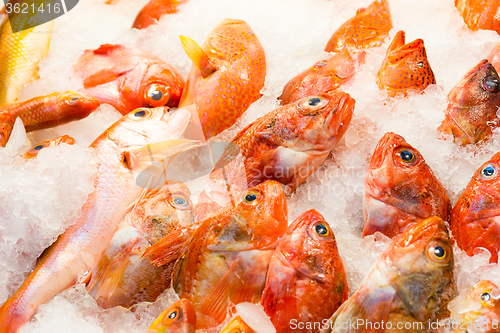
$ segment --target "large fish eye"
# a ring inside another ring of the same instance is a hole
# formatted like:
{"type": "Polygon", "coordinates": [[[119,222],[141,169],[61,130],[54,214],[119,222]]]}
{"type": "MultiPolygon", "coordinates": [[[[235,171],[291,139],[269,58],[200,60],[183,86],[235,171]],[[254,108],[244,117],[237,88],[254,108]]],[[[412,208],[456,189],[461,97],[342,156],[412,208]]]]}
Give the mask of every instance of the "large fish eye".
{"type": "Polygon", "coordinates": [[[132,119],[139,119],[147,117],[151,115],[151,111],[149,109],[145,108],[140,108],[133,111],[129,114],[129,117],[132,119]]]}
{"type": "Polygon", "coordinates": [[[170,95],[169,91],[166,86],[159,84],[151,84],[146,91],[145,96],[145,101],[148,106],[153,107],[163,106],[167,104],[170,99],[170,95]]]}
{"type": "Polygon", "coordinates": [[[322,61],[318,61],[314,66],[314,68],[321,68],[327,65],[328,63],[328,61],[326,60],[320,60],[322,61]]]}
{"type": "Polygon", "coordinates": [[[170,313],[168,317],[170,319],[175,319],[177,316],[177,311],[174,311],[170,313]]]}
{"type": "Polygon", "coordinates": [[[329,240],[333,238],[333,233],[331,229],[325,221],[319,220],[311,224],[311,225],[308,231],[310,237],[315,236],[314,238],[322,240],[329,240]]]}
{"type": "Polygon", "coordinates": [[[42,151],[42,149],[50,146],[50,142],[49,141],[45,141],[43,142],[38,144],[34,146],[29,150],[28,150],[27,154],[30,155],[34,156],[38,154],[41,149],[42,151]]]}
{"type": "Polygon", "coordinates": [[[480,297],[482,302],[486,302],[490,301],[491,297],[491,296],[488,292],[484,292],[480,297]]]}
{"type": "Polygon", "coordinates": [[[487,76],[489,77],[485,77],[482,82],[482,89],[488,92],[495,93],[499,92],[500,88],[499,85],[499,81],[497,77],[491,76],[487,76]]]}
{"type": "Polygon", "coordinates": [[[297,107],[300,112],[305,115],[312,116],[316,115],[320,112],[318,111],[322,109],[329,103],[329,100],[323,97],[319,96],[310,96],[309,98],[303,99],[298,102],[297,107]]]}
{"type": "Polygon", "coordinates": [[[495,163],[488,163],[482,167],[479,174],[479,177],[484,180],[489,180],[495,178],[498,174],[498,165],[495,163]]]}
{"type": "Polygon", "coordinates": [[[163,325],[171,325],[176,322],[180,320],[181,316],[181,313],[180,308],[176,307],[175,308],[165,311],[170,311],[164,314],[163,321],[162,320],[163,325]]]}
{"type": "Polygon", "coordinates": [[[437,264],[445,265],[446,264],[450,261],[451,257],[451,248],[447,245],[441,242],[436,241],[432,243],[427,247],[427,255],[431,261],[437,264]]]}
{"type": "Polygon", "coordinates": [[[417,63],[417,65],[419,68],[423,68],[424,66],[423,62],[421,61],[417,63]]]}
{"type": "Polygon", "coordinates": [[[189,197],[182,193],[174,193],[169,197],[169,201],[172,206],[178,209],[185,210],[190,209],[192,206],[191,199],[190,201],[189,197]]]}
{"type": "Polygon", "coordinates": [[[256,189],[252,189],[242,195],[242,199],[241,201],[243,205],[244,208],[251,208],[255,207],[259,205],[263,198],[263,197],[262,193],[258,190],[256,189]]]}
{"type": "Polygon", "coordinates": [[[397,150],[396,150],[395,154],[397,163],[404,166],[413,166],[418,163],[418,156],[412,149],[405,147],[397,150]]]}

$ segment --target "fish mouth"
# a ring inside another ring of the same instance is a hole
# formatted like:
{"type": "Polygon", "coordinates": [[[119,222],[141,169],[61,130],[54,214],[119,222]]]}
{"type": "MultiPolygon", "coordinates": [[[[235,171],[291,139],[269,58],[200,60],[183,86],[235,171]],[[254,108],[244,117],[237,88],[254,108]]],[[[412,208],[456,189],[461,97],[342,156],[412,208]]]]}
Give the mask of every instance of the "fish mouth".
{"type": "Polygon", "coordinates": [[[388,61],[391,63],[395,63],[400,61],[410,56],[414,53],[424,48],[424,43],[422,39],[417,39],[405,45],[405,31],[399,30],[388,49],[387,53],[388,61]]]}
{"type": "MultiPolygon", "coordinates": [[[[354,110],[355,104],[355,100],[347,93],[339,91],[334,93],[341,95],[337,103],[331,103],[337,106],[331,109],[327,117],[325,118],[326,134],[330,136],[337,136],[342,129],[346,130],[351,120],[354,110]]],[[[334,95],[331,94],[333,93],[329,93],[330,100],[334,95]]]]}

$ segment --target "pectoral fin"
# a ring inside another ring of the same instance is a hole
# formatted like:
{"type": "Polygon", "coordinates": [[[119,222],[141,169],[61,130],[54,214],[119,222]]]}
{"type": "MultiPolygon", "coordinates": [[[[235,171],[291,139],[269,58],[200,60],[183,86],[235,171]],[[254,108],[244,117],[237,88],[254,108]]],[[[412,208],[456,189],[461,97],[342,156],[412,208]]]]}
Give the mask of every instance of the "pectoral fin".
{"type": "Polygon", "coordinates": [[[202,76],[206,77],[216,71],[216,68],[214,67],[205,51],[193,40],[191,38],[183,36],[179,36],[183,45],[184,50],[189,57],[193,63],[200,71],[202,76]]]}

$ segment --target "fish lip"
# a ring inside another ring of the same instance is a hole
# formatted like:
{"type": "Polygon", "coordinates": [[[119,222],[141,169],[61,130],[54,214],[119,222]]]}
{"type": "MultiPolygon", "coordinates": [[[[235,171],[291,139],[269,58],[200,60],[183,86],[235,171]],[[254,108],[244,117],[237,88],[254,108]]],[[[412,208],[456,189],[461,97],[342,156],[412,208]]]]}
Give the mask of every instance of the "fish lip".
{"type": "Polygon", "coordinates": [[[338,102],[336,107],[330,111],[326,118],[325,117],[326,133],[330,136],[334,136],[338,133],[340,128],[345,125],[344,123],[349,120],[352,115],[354,111],[355,103],[355,99],[348,94],[342,91],[342,96],[338,102]]]}

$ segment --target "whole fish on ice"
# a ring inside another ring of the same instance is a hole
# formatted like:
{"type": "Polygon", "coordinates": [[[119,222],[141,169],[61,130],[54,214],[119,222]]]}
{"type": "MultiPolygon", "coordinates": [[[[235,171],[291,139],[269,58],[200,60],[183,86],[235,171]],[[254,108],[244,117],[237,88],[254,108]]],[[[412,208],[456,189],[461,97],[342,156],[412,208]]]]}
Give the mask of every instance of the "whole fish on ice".
{"type": "Polygon", "coordinates": [[[330,323],[323,328],[322,333],[335,332],[437,332],[438,326],[432,328],[431,323],[449,316],[448,303],[456,294],[453,278],[454,259],[448,230],[443,220],[437,217],[432,217],[412,226],[396,237],[386,250],[382,254],[363,281],[358,289],[330,318],[330,323]],[[411,326],[398,326],[399,323],[409,324],[411,326]],[[349,325],[349,322],[356,322],[355,326],[349,325]]]}
{"type": "Polygon", "coordinates": [[[146,332],[147,333],[195,333],[196,329],[196,312],[187,299],[181,299],[175,303],[162,313],[158,317],[152,324],[146,332]]]}
{"type": "Polygon", "coordinates": [[[69,92],[56,92],[48,95],[37,97],[21,102],[13,103],[0,108],[0,145],[4,147],[9,139],[17,117],[20,117],[25,127],[27,132],[44,129],[57,126],[85,118],[100,106],[99,100],[85,94],[68,91],[69,92]]]}
{"type": "Polygon", "coordinates": [[[108,103],[124,115],[139,107],[154,107],[165,106],[174,107],[178,105],[185,83],[180,74],[171,66],[163,60],[149,52],[133,46],[104,44],[95,50],[86,50],[73,67],[73,72],[76,77],[81,79],[83,83],[83,92],[98,99],[103,103],[108,103]]]}
{"type": "Polygon", "coordinates": [[[94,185],[95,189],[89,196],[77,221],[66,230],[39,258],[35,267],[15,294],[10,297],[0,308],[0,333],[13,333],[26,323],[39,306],[67,288],[77,283],[87,281],[92,270],[108,246],[127,209],[139,196],[144,189],[135,184],[134,172],[137,163],[130,157],[134,155],[134,151],[162,140],[174,139],[172,146],[186,140],[177,140],[181,135],[187,126],[188,118],[187,114],[181,110],[171,115],[165,107],[151,109],[138,109],[123,117],[110,127],[91,144],[98,162],[94,185]]]}
{"type": "Polygon", "coordinates": [[[194,105],[200,124],[193,123],[193,138],[200,139],[200,125],[205,139],[216,135],[233,125],[240,116],[247,110],[250,105],[262,96],[260,92],[264,85],[266,73],[266,62],[264,50],[255,34],[245,21],[229,19],[225,19],[215,27],[201,47],[188,37],[181,37],[184,49],[193,62],[178,108],[194,105]]]}
{"type": "MultiPolygon", "coordinates": [[[[306,323],[319,322],[329,318],[348,297],[348,287],[343,264],[337,248],[336,241],[332,230],[321,214],[312,209],[299,216],[288,228],[286,232],[281,238],[270,262],[265,285],[261,300],[264,309],[270,318],[279,333],[293,332],[291,323],[296,322],[306,323]]],[[[300,332],[315,332],[318,330],[309,330],[305,329],[300,332]]]]}
{"type": "Polygon", "coordinates": [[[389,237],[393,237],[399,234],[415,223],[432,216],[438,216],[448,222],[450,218],[451,203],[445,190],[419,152],[405,141],[403,137],[389,131],[381,139],[377,145],[370,161],[365,179],[365,190],[363,207],[365,222],[363,232],[363,236],[371,235],[378,231],[389,237]]]}
{"type": "Polygon", "coordinates": [[[477,143],[487,139],[492,134],[492,128],[497,127],[500,123],[500,121],[497,116],[497,112],[500,105],[500,79],[497,72],[493,66],[485,59],[465,74],[457,84],[450,92],[447,97],[448,105],[445,111],[445,119],[438,128],[440,132],[453,135],[454,141],[463,145],[477,143]]]}
{"type": "Polygon", "coordinates": [[[343,49],[348,47],[359,48],[367,48],[379,46],[389,37],[389,32],[393,26],[388,0],[376,0],[367,7],[358,9],[355,16],[344,23],[334,33],[328,42],[325,48],[325,52],[339,52],[343,49]]]}
{"type": "Polygon", "coordinates": [[[410,90],[423,91],[429,84],[436,84],[435,76],[428,61],[424,44],[423,39],[417,39],[412,42],[405,44],[405,32],[401,30],[395,36],[386,53],[386,56],[377,74],[376,81],[380,89],[386,90],[389,96],[406,95],[410,90]]]}

